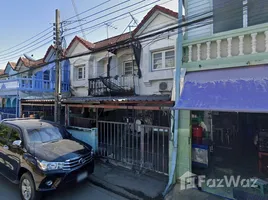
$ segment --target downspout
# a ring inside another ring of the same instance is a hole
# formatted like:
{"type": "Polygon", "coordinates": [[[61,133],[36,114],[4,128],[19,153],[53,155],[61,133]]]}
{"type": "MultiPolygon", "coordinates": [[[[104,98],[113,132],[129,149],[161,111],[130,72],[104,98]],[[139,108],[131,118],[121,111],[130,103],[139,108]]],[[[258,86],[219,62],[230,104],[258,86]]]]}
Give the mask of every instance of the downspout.
{"type": "MultiPolygon", "coordinates": [[[[180,97],[180,79],[182,60],[182,45],[183,39],[182,24],[182,20],[183,4],[182,0],[178,0],[179,5],[178,14],[178,26],[179,24],[177,41],[176,56],[176,64],[177,62],[175,77],[175,102],[178,102],[180,97]]],[[[166,196],[170,189],[175,175],[176,169],[177,160],[178,146],[178,139],[179,119],[179,110],[175,110],[174,126],[173,143],[173,150],[172,155],[171,166],[169,176],[169,181],[164,192],[163,191],[163,196],[166,196]]]]}

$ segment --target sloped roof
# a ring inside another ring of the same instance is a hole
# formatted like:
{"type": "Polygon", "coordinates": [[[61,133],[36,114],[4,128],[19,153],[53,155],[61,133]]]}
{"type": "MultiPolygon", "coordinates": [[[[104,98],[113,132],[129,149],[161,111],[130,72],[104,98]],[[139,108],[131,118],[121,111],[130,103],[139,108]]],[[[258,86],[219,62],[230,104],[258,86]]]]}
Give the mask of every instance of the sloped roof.
{"type": "MultiPolygon", "coordinates": [[[[93,43],[92,43],[81,38],[77,36],[74,37],[74,38],[69,45],[66,51],[67,53],[70,48],[71,48],[75,41],[79,41],[81,43],[87,48],[91,50],[103,48],[112,44],[116,44],[114,43],[125,41],[131,38],[131,33],[129,32],[122,34],[103,40],[93,43]]],[[[132,35],[135,35],[156,11],[159,11],[164,13],[172,17],[177,18],[178,18],[178,13],[164,7],[157,5],[150,10],[139,24],[132,33],[132,35]]]]}
{"type": "Polygon", "coordinates": [[[8,62],[8,65],[9,63],[11,67],[14,71],[16,67],[16,63],[14,62],[8,62]]]}
{"type": "Polygon", "coordinates": [[[21,60],[24,65],[25,66],[30,68],[31,67],[35,67],[39,65],[44,63],[43,58],[38,60],[32,61],[26,58],[22,57],[20,57],[16,64],[16,67],[21,60]]]}
{"type": "Polygon", "coordinates": [[[44,60],[46,60],[46,58],[49,54],[49,53],[53,48],[55,51],[56,48],[52,45],[50,45],[50,46],[47,50],[43,59],[44,60]]]}
{"type": "Polygon", "coordinates": [[[93,50],[95,45],[95,44],[92,43],[81,38],[82,37],[75,36],[69,45],[65,52],[66,53],[70,50],[73,44],[77,41],[84,45],[84,46],[90,50],[93,50]]]}
{"type": "Polygon", "coordinates": [[[114,44],[118,42],[121,42],[131,38],[131,34],[129,32],[127,33],[126,33],[112,37],[101,41],[96,42],[95,45],[95,49],[97,49],[105,47],[109,45],[114,44]]]}
{"type": "Polygon", "coordinates": [[[156,11],[159,11],[171,16],[175,18],[178,18],[178,13],[164,7],[157,5],[153,7],[142,20],[139,24],[135,29],[133,32],[133,35],[135,35],[150,18],[156,11]]]}

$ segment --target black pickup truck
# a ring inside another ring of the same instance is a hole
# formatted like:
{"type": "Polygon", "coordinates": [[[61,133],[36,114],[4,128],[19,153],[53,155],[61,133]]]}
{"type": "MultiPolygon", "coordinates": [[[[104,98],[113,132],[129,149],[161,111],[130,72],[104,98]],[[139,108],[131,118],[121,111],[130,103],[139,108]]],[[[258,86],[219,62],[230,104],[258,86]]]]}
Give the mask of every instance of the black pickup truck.
{"type": "Polygon", "coordinates": [[[19,185],[21,197],[24,200],[32,200],[39,199],[43,192],[54,190],[69,183],[77,183],[87,178],[89,174],[93,173],[94,169],[94,152],[91,146],[75,139],[71,135],[65,128],[57,124],[43,120],[29,119],[7,119],[0,122],[0,173],[12,182],[19,185]]]}

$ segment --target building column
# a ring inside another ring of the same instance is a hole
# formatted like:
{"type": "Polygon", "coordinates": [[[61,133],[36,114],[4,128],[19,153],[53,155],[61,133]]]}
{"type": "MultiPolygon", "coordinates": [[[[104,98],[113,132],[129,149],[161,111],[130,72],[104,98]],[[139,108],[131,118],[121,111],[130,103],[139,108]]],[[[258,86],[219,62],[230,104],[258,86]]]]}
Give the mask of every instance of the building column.
{"type": "MultiPolygon", "coordinates": [[[[191,150],[192,152],[191,135],[191,111],[185,110],[180,110],[179,119],[178,141],[177,157],[176,166],[175,176],[173,182],[174,183],[185,173],[189,171],[191,172],[192,170],[192,157],[191,150]]],[[[169,145],[169,167],[171,170],[172,162],[172,154],[174,146],[173,145],[173,138],[170,138],[169,145]]]]}
{"type": "Polygon", "coordinates": [[[189,171],[191,172],[192,170],[192,155],[191,150],[192,152],[191,129],[191,111],[185,110],[181,110],[180,113],[179,121],[178,140],[178,150],[177,155],[176,174],[176,180],[180,177],[185,173],[189,171]]]}

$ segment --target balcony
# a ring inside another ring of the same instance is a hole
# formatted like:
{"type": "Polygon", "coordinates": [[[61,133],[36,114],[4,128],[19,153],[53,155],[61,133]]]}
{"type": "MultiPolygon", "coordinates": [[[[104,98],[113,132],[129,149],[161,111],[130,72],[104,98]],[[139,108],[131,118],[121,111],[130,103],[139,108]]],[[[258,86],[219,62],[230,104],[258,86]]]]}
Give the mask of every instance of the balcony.
{"type": "Polygon", "coordinates": [[[136,76],[116,76],[114,77],[101,77],[97,78],[89,79],[89,95],[92,96],[115,96],[130,95],[134,95],[135,93],[135,85],[136,85],[138,81],[138,77],[136,76]]]}
{"type": "MultiPolygon", "coordinates": [[[[0,81],[0,89],[1,93],[7,91],[17,90],[26,91],[46,92],[54,92],[55,88],[55,81],[48,81],[40,79],[26,78],[17,78],[19,79],[1,80],[0,81]]],[[[69,83],[62,83],[62,92],[68,92],[69,90],[69,83]]]]}
{"type": "Polygon", "coordinates": [[[231,67],[252,65],[268,63],[268,23],[264,23],[266,24],[262,24],[234,30],[215,34],[209,37],[203,38],[196,40],[185,40],[183,43],[183,50],[184,54],[183,59],[183,67],[190,71],[201,70],[205,69],[222,68],[231,67]]]}

